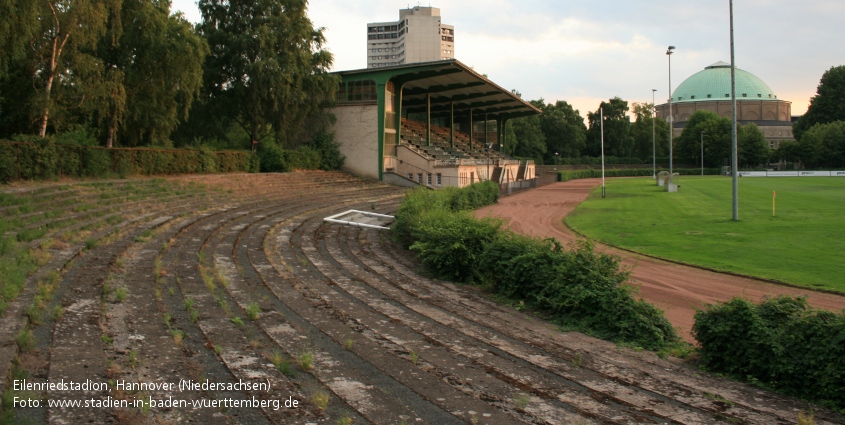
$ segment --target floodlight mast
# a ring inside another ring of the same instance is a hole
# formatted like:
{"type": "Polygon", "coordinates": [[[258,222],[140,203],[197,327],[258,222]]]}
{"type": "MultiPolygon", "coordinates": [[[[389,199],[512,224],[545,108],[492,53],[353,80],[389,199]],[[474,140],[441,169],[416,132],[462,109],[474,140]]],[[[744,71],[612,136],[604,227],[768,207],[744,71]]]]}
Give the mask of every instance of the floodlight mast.
{"type": "Polygon", "coordinates": [[[604,143],[603,120],[603,109],[604,108],[600,107],[600,121],[601,143],[601,154],[602,176],[602,198],[605,198],[605,166],[604,147],[604,143]]]}
{"type": "Polygon", "coordinates": [[[668,69],[669,95],[669,100],[668,104],[669,110],[669,146],[670,150],[669,157],[669,178],[671,182],[673,171],[673,120],[672,101],[671,78],[671,56],[676,46],[669,46],[666,52],[668,59],[668,69]]]}
{"type": "Polygon", "coordinates": [[[652,89],[653,99],[651,110],[652,115],[653,131],[653,179],[657,180],[656,179],[656,154],[655,121],[656,116],[655,99],[655,95],[656,89],[652,89]]]}
{"type": "Polygon", "coordinates": [[[735,71],[734,36],[733,13],[733,1],[729,0],[730,18],[730,40],[731,62],[731,89],[732,111],[732,142],[731,147],[732,169],[732,217],[733,221],[739,221],[738,208],[738,164],[737,141],[737,115],[735,71]]]}

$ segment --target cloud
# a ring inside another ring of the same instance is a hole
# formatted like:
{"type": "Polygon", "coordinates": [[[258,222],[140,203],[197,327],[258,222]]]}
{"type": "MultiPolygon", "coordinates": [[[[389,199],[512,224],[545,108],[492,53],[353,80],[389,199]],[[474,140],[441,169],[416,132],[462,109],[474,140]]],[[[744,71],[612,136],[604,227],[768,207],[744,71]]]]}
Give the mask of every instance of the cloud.
{"type": "MultiPolygon", "coordinates": [[[[504,87],[518,89],[526,99],[566,100],[582,111],[595,109],[600,101],[617,96],[629,101],[651,101],[651,88],[658,89],[658,102],[668,98],[668,62],[664,51],[669,44],[678,47],[672,58],[672,85],[675,89],[685,78],[720,60],[730,62],[728,2],[706,0],[637,2],[620,0],[469,0],[457,1],[447,0],[430,4],[441,9],[442,22],[456,27],[456,57],[504,87]]],[[[845,64],[838,41],[845,36],[841,21],[845,13],[845,3],[840,0],[816,0],[799,4],[784,0],[748,0],[734,3],[736,60],[739,67],[762,78],[781,99],[792,101],[795,115],[804,112],[823,72],[832,66],[845,64]]],[[[308,14],[315,26],[326,27],[327,48],[335,55],[335,70],[359,69],[366,66],[366,23],[396,20],[401,9],[418,3],[387,1],[310,0],[308,14]]],[[[185,11],[188,19],[200,19],[193,0],[173,0],[173,8],[185,11]]]]}

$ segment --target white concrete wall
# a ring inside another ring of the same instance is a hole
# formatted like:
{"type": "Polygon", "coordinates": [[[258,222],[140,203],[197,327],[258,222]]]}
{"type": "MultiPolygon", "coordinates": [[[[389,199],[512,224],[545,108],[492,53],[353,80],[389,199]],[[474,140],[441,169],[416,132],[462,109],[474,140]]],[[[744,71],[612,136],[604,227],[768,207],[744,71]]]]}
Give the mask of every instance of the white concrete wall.
{"type": "Polygon", "coordinates": [[[425,16],[416,16],[412,15],[407,17],[408,23],[405,38],[406,63],[422,62],[429,61],[440,60],[442,55],[439,17],[425,16]]]}
{"type": "Polygon", "coordinates": [[[376,103],[372,103],[348,105],[341,105],[328,109],[338,118],[331,131],[335,131],[335,139],[340,145],[340,152],[347,157],[342,169],[356,174],[379,179],[378,125],[378,107],[376,103]]]}

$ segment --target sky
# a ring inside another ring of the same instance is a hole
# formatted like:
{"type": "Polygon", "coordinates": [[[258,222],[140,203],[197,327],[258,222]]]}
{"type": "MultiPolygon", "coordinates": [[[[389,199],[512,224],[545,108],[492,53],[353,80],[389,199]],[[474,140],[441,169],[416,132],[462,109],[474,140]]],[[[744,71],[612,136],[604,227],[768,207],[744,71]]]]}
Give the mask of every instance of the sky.
{"type": "MultiPolygon", "coordinates": [[[[585,118],[588,111],[597,111],[601,101],[619,97],[629,102],[651,102],[652,89],[656,89],[656,104],[667,102],[669,90],[669,66],[666,51],[669,44],[677,47],[671,58],[671,79],[673,90],[689,76],[720,60],[730,63],[729,0],[442,0],[436,3],[381,0],[310,0],[308,15],[315,27],[324,27],[327,43],[324,47],[334,54],[334,71],[366,68],[366,23],[398,20],[399,9],[417,5],[437,7],[441,10],[442,23],[455,26],[455,57],[502,87],[519,90],[525,100],[543,99],[549,104],[561,99],[573,105],[585,118]]],[[[845,65],[845,24],[845,0],[738,0],[734,2],[735,54],[736,66],[761,78],[781,100],[792,101],[792,115],[804,114],[823,73],[834,66],[845,65]]],[[[195,0],[172,0],[172,11],[183,11],[188,21],[197,22],[201,19],[195,0]]]]}

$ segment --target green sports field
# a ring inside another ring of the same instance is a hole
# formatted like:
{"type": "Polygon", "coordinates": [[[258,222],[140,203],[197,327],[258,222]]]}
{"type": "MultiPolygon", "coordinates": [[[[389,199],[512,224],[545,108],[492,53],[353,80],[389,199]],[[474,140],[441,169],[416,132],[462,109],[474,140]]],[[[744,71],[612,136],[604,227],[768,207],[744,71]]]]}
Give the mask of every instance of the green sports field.
{"type": "Polygon", "coordinates": [[[816,288],[822,288],[845,292],[845,178],[831,177],[797,177],[739,178],[739,222],[732,221],[731,178],[719,176],[681,177],[679,193],[665,193],[649,178],[628,178],[607,180],[607,197],[602,200],[600,187],[564,221],[574,230],[605,243],[656,256],[711,268],[816,288]],[[772,192],[777,192],[777,217],[772,216],[772,192]]]}

